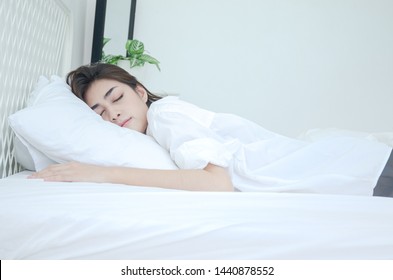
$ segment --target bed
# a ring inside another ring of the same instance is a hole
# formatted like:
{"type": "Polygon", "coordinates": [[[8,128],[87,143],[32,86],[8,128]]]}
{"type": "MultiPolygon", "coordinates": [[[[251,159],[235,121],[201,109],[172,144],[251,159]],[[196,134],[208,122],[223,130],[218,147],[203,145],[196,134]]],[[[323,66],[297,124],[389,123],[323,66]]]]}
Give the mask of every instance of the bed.
{"type": "MultiPolygon", "coordinates": [[[[0,72],[1,96],[1,168],[0,193],[0,259],[115,259],[169,259],[186,260],[237,259],[334,260],[349,259],[393,259],[393,202],[391,198],[350,195],[328,195],[293,193],[266,193],[244,192],[225,193],[191,192],[112,184],[49,182],[27,179],[31,169],[40,169],[52,161],[61,162],[67,161],[67,156],[94,153],[87,148],[70,144],[76,150],[65,150],[60,156],[57,149],[49,159],[39,152],[39,144],[29,147],[36,139],[18,138],[18,129],[12,120],[13,130],[10,126],[9,118],[26,107],[33,108],[31,103],[48,100],[53,92],[66,90],[62,76],[68,71],[69,53],[65,44],[69,44],[72,31],[71,14],[60,1],[15,1],[7,0],[0,3],[1,42],[3,54],[0,72]],[[30,153],[32,158],[25,160],[24,153],[30,153]]],[[[64,135],[47,135],[42,132],[47,126],[35,127],[42,115],[34,119],[28,115],[17,125],[22,126],[30,120],[33,137],[46,137],[47,141],[56,141],[64,135]]],[[[155,154],[163,154],[152,162],[147,155],[139,164],[148,167],[159,167],[174,168],[158,147],[155,154]]],[[[138,152],[110,151],[110,155],[117,154],[131,158],[142,158],[138,152]]],[[[65,127],[76,120],[63,118],[59,124],[65,127]]],[[[83,111],[82,104],[65,101],[74,104],[77,112],[83,111]]],[[[135,141],[135,135],[121,135],[128,141],[135,141]]],[[[65,135],[74,133],[64,128],[65,135]]],[[[92,122],[96,121],[96,115],[91,114],[92,122]]],[[[151,149],[152,142],[142,149],[151,149]]],[[[66,109],[63,114],[71,116],[66,109]]],[[[60,114],[60,108],[56,108],[56,113],[60,114]]],[[[95,145],[106,145],[99,141],[95,145]]],[[[75,119],[81,118],[75,113],[75,119]]]]}

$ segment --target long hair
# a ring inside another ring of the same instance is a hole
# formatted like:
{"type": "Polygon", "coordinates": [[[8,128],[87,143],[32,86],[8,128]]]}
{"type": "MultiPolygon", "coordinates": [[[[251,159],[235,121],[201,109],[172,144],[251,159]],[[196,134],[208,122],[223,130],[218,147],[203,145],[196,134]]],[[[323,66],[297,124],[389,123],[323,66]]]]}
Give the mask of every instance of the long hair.
{"type": "Polygon", "coordinates": [[[72,91],[77,97],[86,102],[85,97],[86,92],[94,81],[104,79],[116,80],[129,86],[134,90],[138,85],[144,88],[148,95],[147,106],[150,106],[151,103],[162,98],[160,96],[153,94],[142,84],[138,82],[136,78],[120,67],[115,65],[103,63],[96,63],[88,65],[82,66],[74,70],[67,74],[66,81],[70,86],[72,91]]]}

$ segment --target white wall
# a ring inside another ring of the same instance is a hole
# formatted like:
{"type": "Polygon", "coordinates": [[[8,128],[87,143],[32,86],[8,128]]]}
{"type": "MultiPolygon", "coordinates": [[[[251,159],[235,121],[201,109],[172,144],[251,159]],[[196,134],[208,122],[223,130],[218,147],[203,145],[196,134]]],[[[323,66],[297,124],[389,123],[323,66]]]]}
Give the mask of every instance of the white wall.
{"type": "Polygon", "coordinates": [[[162,71],[158,72],[152,68],[147,86],[153,89],[177,93],[184,99],[216,111],[232,112],[256,121],[267,128],[286,135],[295,136],[312,127],[334,127],[366,131],[393,131],[393,1],[389,0],[222,0],[138,0],[137,8],[135,38],[142,40],[151,54],[160,60],[162,71]]]}
{"type": "Polygon", "coordinates": [[[92,43],[94,26],[95,8],[96,0],[61,0],[70,11],[72,16],[72,21],[73,29],[70,37],[71,43],[68,47],[71,48],[67,51],[71,52],[71,60],[68,64],[69,69],[65,69],[65,74],[74,69],[84,64],[90,63],[92,50],[92,43]]]}

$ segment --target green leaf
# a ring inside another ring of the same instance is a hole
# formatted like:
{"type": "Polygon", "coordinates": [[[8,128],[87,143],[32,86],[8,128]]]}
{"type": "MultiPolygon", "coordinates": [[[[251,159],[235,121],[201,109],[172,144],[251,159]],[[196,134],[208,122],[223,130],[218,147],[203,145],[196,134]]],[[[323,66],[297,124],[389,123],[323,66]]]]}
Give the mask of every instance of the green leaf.
{"type": "Polygon", "coordinates": [[[110,64],[115,64],[115,65],[117,64],[119,60],[125,59],[125,57],[121,55],[108,55],[104,56],[101,60],[102,62],[110,64]]]}
{"type": "MultiPolygon", "coordinates": [[[[129,60],[130,64],[130,68],[142,66],[146,63],[152,64],[156,66],[160,72],[160,68],[159,66],[160,62],[156,59],[148,54],[144,54],[145,50],[144,45],[141,41],[133,39],[135,40],[127,40],[126,44],[127,58],[122,55],[106,55],[104,51],[102,51],[102,57],[100,61],[106,63],[113,64],[117,65],[119,60],[129,60]]],[[[103,38],[103,47],[112,39],[109,38],[103,38]]]]}
{"type": "Polygon", "coordinates": [[[147,54],[143,54],[139,56],[139,60],[144,61],[145,64],[145,62],[155,65],[158,69],[159,71],[160,69],[159,64],[160,62],[158,60],[151,56],[147,54]]]}
{"type": "Polygon", "coordinates": [[[105,38],[104,36],[103,41],[103,47],[112,39],[109,38],[105,38]]]}
{"type": "Polygon", "coordinates": [[[126,43],[126,48],[128,55],[139,55],[143,54],[144,50],[144,44],[141,42],[137,40],[128,40],[126,43]]]}
{"type": "Polygon", "coordinates": [[[137,58],[130,58],[130,68],[141,66],[145,65],[143,64],[145,63],[137,58]]]}

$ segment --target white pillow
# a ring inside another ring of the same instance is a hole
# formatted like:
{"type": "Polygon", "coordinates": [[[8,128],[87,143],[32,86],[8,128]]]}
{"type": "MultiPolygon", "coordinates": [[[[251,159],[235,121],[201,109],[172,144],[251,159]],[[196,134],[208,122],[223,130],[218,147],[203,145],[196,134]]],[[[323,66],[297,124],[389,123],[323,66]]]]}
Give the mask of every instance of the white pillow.
{"type": "Polygon", "coordinates": [[[178,169],[170,157],[169,153],[156,142],[152,137],[105,121],[88,107],[85,103],[72,94],[68,85],[60,77],[52,76],[50,81],[44,77],[40,77],[35,90],[31,94],[26,108],[19,111],[9,117],[9,122],[11,127],[20,141],[28,150],[34,163],[35,170],[41,170],[54,161],[60,163],[71,161],[77,161],[87,163],[110,166],[124,166],[157,169],[178,169]]]}
{"type": "Polygon", "coordinates": [[[32,146],[27,143],[23,143],[24,140],[14,136],[13,140],[15,156],[17,162],[22,165],[25,169],[29,170],[34,171],[42,169],[42,168],[38,169],[35,167],[44,167],[55,163],[57,163],[46,156],[46,155],[37,150],[32,146]],[[33,160],[33,155],[35,155],[33,160]]]}

